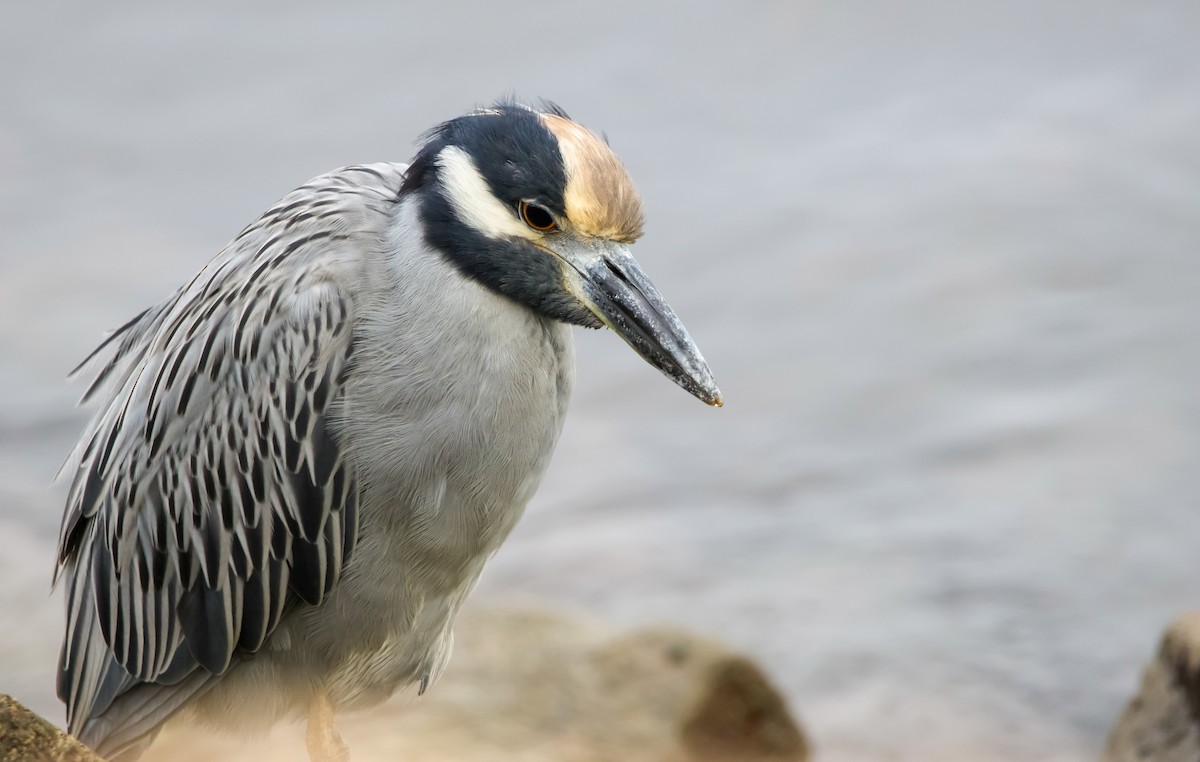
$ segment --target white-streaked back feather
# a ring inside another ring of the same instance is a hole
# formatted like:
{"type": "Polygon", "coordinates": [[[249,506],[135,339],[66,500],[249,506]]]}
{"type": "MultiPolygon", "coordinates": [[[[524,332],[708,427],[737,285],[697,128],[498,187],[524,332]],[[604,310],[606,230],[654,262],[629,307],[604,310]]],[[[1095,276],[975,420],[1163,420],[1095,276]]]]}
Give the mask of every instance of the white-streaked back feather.
{"type": "Polygon", "coordinates": [[[63,470],[73,477],[60,537],[58,573],[67,586],[67,630],[60,663],[59,696],[67,703],[69,728],[108,755],[156,729],[183,700],[177,695],[157,712],[146,712],[144,697],[122,714],[119,697],[158,682],[165,691],[204,691],[202,673],[221,674],[240,654],[258,651],[292,601],[320,602],[334,586],[356,539],[357,476],[326,426],[326,415],[353,363],[355,304],[345,285],[363,251],[379,245],[396,202],[405,165],[379,164],[351,167],[318,177],[285,197],[245,230],[185,286],[114,333],[81,367],[98,362],[111,351],[85,396],[100,405],[63,470]]]}

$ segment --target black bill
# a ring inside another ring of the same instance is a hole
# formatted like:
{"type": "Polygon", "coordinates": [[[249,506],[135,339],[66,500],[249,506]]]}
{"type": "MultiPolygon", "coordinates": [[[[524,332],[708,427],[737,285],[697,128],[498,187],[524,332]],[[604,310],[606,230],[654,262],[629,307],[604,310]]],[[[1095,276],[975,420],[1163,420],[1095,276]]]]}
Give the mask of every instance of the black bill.
{"type": "Polygon", "coordinates": [[[701,353],[676,315],[632,256],[622,249],[611,249],[580,270],[583,288],[594,306],[598,316],[643,358],[693,395],[707,404],[718,407],[723,405],[722,396],[701,353]]]}

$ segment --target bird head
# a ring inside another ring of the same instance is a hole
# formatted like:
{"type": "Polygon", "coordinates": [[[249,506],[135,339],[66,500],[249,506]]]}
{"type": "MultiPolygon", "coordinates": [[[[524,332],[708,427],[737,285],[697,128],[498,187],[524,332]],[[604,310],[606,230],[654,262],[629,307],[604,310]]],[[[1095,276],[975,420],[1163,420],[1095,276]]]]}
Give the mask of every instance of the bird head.
{"type": "Polygon", "coordinates": [[[571,324],[595,328],[610,327],[645,360],[706,404],[720,406],[723,399],[699,350],[676,315],[632,255],[629,248],[642,236],[643,220],[640,199],[622,163],[603,139],[574,121],[552,103],[536,108],[514,103],[502,103],[449,121],[431,130],[408,171],[401,193],[419,194],[421,221],[427,243],[447,256],[467,276],[541,314],[571,324]]]}

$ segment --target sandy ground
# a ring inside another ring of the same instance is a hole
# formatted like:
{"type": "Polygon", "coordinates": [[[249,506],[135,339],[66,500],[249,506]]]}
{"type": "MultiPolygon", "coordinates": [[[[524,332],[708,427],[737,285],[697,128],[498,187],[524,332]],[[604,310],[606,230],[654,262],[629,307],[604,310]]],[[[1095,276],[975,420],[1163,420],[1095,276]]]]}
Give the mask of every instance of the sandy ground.
{"type": "Polygon", "coordinates": [[[553,99],[610,137],[643,189],[650,225],[636,252],[701,343],[729,404],[709,411],[643,365],[612,334],[579,335],[579,390],[553,469],[524,521],[483,579],[481,600],[512,592],[585,608],[620,625],[666,620],[701,629],[763,659],[801,712],[822,760],[1082,760],[1094,757],[1166,621],[1199,604],[1200,358],[1195,338],[1200,325],[1200,61],[1194,44],[1200,9],[1193,1],[1012,1],[665,3],[250,4],[228,1],[180,7],[121,1],[0,4],[0,688],[58,718],[51,678],[60,629],[58,602],[47,590],[63,488],[47,486],[83,420],[63,375],[102,334],[183,281],[259,211],[306,178],[345,163],[407,158],[422,129],[509,90],[553,99]]]}

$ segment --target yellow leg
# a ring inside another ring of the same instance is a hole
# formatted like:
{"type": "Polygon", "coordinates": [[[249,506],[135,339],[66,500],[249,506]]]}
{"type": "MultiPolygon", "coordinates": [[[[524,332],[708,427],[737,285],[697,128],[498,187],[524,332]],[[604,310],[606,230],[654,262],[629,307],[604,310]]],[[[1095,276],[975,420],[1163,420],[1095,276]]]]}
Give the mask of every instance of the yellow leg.
{"type": "Polygon", "coordinates": [[[326,693],[322,690],[317,690],[314,694],[310,707],[306,735],[306,743],[311,762],[349,762],[350,758],[348,746],[340,735],[334,723],[333,708],[326,693]]]}

